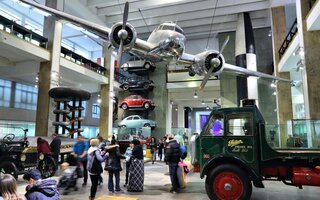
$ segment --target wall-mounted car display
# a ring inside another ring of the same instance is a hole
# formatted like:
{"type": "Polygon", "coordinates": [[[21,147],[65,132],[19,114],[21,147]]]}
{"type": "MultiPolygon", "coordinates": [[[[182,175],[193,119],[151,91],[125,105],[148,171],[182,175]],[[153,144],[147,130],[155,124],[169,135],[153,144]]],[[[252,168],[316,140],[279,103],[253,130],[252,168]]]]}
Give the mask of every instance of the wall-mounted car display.
{"type": "Polygon", "coordinates": [[[155,67],[156,66],[152,63],[143,59],[140,59],[134,56],[133,56],[126,62],[121,66],[121,69],[124,71],[128,71],[129,73],[138,72],[149,70],[154,71],[155,67]]]}
{"type": "Polygon", "coordinates": [[[151,127],[153,129],[157,126],[156,122],[152,120],[146,119],[141,118],[139,115],[132,115],[123,119],[118,125],[119,127],[124,128],[139,128],[137,129],[144,127],[151,127]]]}
{"type": "Polygon", "coordinates": [[[154,82],[151,80],[141,79],[134,77],[130,77],[120,85],[120,89],[121,88],[124,90],[153,90],[154,86],[154,82]]]}
{"type": "Polygon", "coordinates": [[[145,98],[140,95],[131,95],[127,97],[121,102],[119,107],[123,109],[124,110],[130,109],[131,110],[138,110],[143,109],[147,110],[151,109],[153,110],[155,106],[155,102],[150,99],[145,98]]]}

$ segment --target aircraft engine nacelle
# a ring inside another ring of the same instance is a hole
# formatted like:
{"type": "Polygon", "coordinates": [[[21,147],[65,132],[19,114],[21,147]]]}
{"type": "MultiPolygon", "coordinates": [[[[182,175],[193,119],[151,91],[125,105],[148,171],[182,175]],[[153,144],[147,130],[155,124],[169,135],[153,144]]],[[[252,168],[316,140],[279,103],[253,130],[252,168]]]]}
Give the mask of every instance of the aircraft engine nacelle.
{"type": "MultiPolygon", "coordinates": [[[[127,23],[125,29],[127,33],[127,36],[125,40],[124,38],[123,48],[124,46],[124,51],[130,50],[134,45],[137,38],[137,33],[135,29],[131,24],[127,23]]],[[[117,23],[112,26],[109,38],[112,44],[115,48],[119,48],[120,44],[119,31],[123,30],[122,29],[122,22],[118,22],[120,23],[117,23]]]]}
{"type": "Polygon", "coordinates": [[[214,67],[213,68],[212,74],[216,76],[220,74],[222,72],[225,61],[223,56],[221,53],[219,57],[217,57],[219,54],[219,52],[214,50],[209,50],[204,52],[203,52],[196,55],[194,59],[194,64],[192,65],[190,70],[195,74],[202,75],[206,74],[210,69],[210,68],[214,67]]]}

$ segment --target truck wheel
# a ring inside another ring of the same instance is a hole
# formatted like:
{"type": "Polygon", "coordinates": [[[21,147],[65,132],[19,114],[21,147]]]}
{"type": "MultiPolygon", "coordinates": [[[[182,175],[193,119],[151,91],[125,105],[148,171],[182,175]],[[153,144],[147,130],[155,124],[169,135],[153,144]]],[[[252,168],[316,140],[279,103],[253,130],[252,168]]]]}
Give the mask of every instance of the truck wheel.
{"type": "Polygon", "coordinates": [[[16,179],[18,179],[18,172],[17,168],[14,163],[10,162],[3,162],[0,166],[0,177],[5,174],[9,174],[13,176],[16,179]]]}
{"type": "Polygon", "coordinates": [[[50,177],[54,175],[56,171],[56,165],[55,161],[51,156],[45,155],[44,159],[39,161],[38,168],[38,169],[41,173],[43,179],[50,177]]]}
{"type": "Polygon", "coordinates": [[[205,185],[207,194],[211,200],[224,200],[231,199],[246,200],[250,199],[252,191],[252,186],[247,174],[240,168],[230,164],[224,164],[219,166],[218,166],[213,170],[209,174],[206,179],[205,185]]]}

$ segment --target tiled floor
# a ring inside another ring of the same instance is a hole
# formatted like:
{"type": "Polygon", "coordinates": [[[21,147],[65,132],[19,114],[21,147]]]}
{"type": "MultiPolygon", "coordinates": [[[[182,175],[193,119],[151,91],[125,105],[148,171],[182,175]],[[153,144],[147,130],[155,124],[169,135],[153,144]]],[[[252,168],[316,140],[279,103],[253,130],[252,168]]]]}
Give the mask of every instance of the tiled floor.
{"type": "MultiPolygon", "coordinates": [[[[97,198],[100,197],[99,200],[103,199],[118,200],[132,200],[133,197],[141,200],[168,200],[172,199],[191,200],[207,200],[209,199],[206,194],[204,184],[204,179],[200,179],[198,174],[188,174],[187,179],[187,187],[178,194],[172,194],[169,192],[170,188],[170,183],[169,176],[165,175],[168,169],[168,167],[162,162],[157,162],[153,165],[149,162],[145,164],[145,181],[144,192],[138,193],[127,192],[123,186],[122,188],[124,191],[120,193],[115,193],[109,194],[107,187],[107,180],[108,176],[106,171],[103,175],[104,179],[104,184],[98,188],[97,198]]],[[[320,200],[320,188],[316,187],[304,187],[303,191],[296,187],[284,185],[282,182],[273,181],[267,181],[263,183],[265,184],[266,188],[262,189],[258,189],[253,187],[252,200],[320,200]]],[[[81,178],[78,182],[79,187],[79,191],[73,192],[66,196],[61,195],[61,200],[77,200],[88,199],[91,184],[89,180],[87,187],[81,187],[82,181],[81,178]]],[[[24,193],[25,186],[26,186],[21,177],[19,177],[19,192],[24,193]]],[[[121,172],[121,187],[124,183],[124,171],[121,172]]]]}

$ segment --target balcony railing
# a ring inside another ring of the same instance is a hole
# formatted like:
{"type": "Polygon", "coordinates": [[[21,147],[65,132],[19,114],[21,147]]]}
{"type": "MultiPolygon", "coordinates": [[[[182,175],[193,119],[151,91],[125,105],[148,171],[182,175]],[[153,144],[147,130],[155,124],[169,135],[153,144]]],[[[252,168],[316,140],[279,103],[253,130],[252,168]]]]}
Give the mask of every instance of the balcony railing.
{"type": "Polygon", "coordinates": [[[87,59],[80,55],[75,53],[72,51],[64,47],[61,47],[61,53],[64,58],[68,59],[93,71],[99,74],[104,75],[105,75],[106,69],[100,65],[88,59],[87,59]]]}
{"type": "Polygon", "coordinates": [[[280,60],[289,46],[298,30],[297,25],[297,19],[296,19],[290,29],[287,35],[280,48],[278,52],[279,54],[279,58],[280,60]]]}
{"type": "Polygon", "coordinates": [[[2,30],[3,30],[18,37],[27,41],[31,43],[47,49],[48,39],[30,30],[19,24],[0,15],[0,23],[2,26],[2,30]]]}

